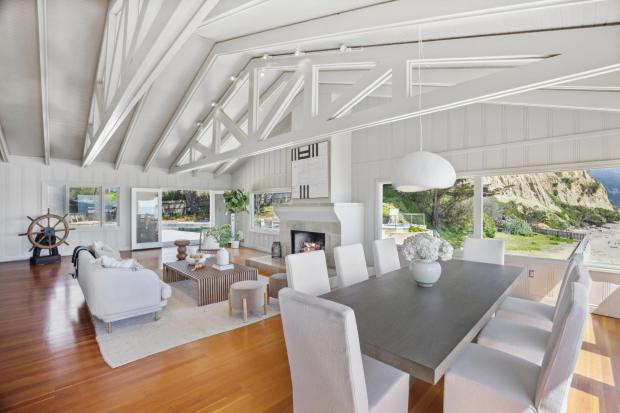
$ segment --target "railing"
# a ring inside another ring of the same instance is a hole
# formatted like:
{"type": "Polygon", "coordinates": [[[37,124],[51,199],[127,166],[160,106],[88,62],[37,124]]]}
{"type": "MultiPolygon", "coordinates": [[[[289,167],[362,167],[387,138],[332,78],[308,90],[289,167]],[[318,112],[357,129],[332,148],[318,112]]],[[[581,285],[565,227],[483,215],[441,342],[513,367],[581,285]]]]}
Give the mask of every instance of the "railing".
{"type": "Polygon", "coordinates": [[[585,239],[587,235],[586,233],[569,231],[564,230],[546,229],[547,228],[532,227],[533,231],[540,234],[559,237],[567,238],[572,239],[578,241],[585,239]]]}

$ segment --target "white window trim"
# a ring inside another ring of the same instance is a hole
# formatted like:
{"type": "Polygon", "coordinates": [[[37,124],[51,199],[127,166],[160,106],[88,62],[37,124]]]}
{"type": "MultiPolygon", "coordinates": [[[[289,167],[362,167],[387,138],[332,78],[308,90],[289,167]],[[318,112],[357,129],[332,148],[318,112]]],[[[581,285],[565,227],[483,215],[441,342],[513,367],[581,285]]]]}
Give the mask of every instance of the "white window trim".
{"type": "Polygon", "coordinates": [[[291,193],[291,202],[292,200],[292,193],[291,188],[287,187],[282,188],[274,188],[255,190],[250,191],[250,196],[249,225],[249,231],[254,233],[258,233],[270,235],[275,235],[279,234],[280,230],[279,229],[259,228],[254,228],[254,195],[257,193],[291,193]]]}

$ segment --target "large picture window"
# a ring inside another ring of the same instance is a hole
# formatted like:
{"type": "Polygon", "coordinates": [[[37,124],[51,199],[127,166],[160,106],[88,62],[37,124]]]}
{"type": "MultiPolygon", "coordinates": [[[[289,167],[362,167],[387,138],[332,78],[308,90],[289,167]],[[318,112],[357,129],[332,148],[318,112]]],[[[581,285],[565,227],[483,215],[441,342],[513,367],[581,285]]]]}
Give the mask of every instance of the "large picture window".
{"type": "Polygon", "coordinates": [[[585,258],[586,262],[614,266],[620,265],[620,256],[617,252],[620,245],[620,199],[616,196],[620,191],[620,169],[600,169],[563,172],[554,172],[484,177],[484,236],[505,240],[508,254],[531,256],[556,259],[567,259],[582,239],[588,236],[589,244],[585,258]]]}
{"type": "Polygon", "coordinates": [[[274,211],[274,205],[289,203],[291,199],[291,192],[257,192],[252,194],[251,228],[254,230],[260,230],[275,231],[279,230],[279,220],[274,211]]]}
{"type": "Polygon", "coordinates": [[[101,222],[101,187],[73,186],[68,187],[68,221],[71,225],[76,227],[91,226],[98,226],[101,222]]]}
{"type": "Polygon", "coordinates": [[[116,187],[103,187],[103,219],[104,225],[111,226],[118,226],[120,217],[119,212],[119,200],[120,188],[116,187]]]}
{"type": "Polygon", "coordinates": [[[464,239],[473,233],[473,200],[474,188],[472,179],[460,178],[452,188],[412,193],[399,192],[393,188],[391,184],[384,184],[382,188],[383,192],[382,215],[382,238],[394,238],[397,244],[401,244],[408,237],[417,232],[431,231],[450,242],[457,249],[461,248],[464,239]]]}
{"type": "Polygon", "coordinates": [[[211,224],[211,197],[209,191],[191,190],[182,190],[175,189],[162,191],[162,241],[167,242],[182,238],[192,240],[199,240],[201,229],[211,224]]]}

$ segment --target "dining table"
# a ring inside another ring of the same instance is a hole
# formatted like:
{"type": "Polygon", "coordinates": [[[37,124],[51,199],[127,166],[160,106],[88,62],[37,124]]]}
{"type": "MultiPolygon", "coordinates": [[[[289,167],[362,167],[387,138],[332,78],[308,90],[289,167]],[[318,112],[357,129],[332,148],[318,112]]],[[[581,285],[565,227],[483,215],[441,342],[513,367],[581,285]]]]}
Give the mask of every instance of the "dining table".
{"type": "Polygon", "coordinates": [[[442,270],[440,279],[431,287],[418,286],[407,267],[342,288],[336,289],[320,297],[348,306],[354,310],[362,353],[394,367],[430,384],[436,384],[469,343],[475,338],[516,284],[523,269],[515,266],[492,264],[454,259],[440,263],[442,270]]]}

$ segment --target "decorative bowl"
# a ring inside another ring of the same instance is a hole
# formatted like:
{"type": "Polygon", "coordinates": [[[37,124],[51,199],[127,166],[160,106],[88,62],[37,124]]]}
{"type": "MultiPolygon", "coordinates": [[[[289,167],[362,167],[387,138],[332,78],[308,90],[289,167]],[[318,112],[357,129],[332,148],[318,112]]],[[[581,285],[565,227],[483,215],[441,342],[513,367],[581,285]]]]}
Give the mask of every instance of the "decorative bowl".
{"type": "Polygon", "coordinates": [[[427,262],[416,260],[412,260],[409,265],[409,269],[412,275],[418,286],[423,287],[432,287],[439,279],[441,275],[441,265],[436,261],[431,262],[427,262]]]}
{"type": "Polygon", "coordinates": [[[208,257],[204,254],[200,254],[200,258],[192,258],[191,256],[187,256],[186,259],[187,262],[191,265],[202,264],[206,262],[207,258],[208,257]]]}

